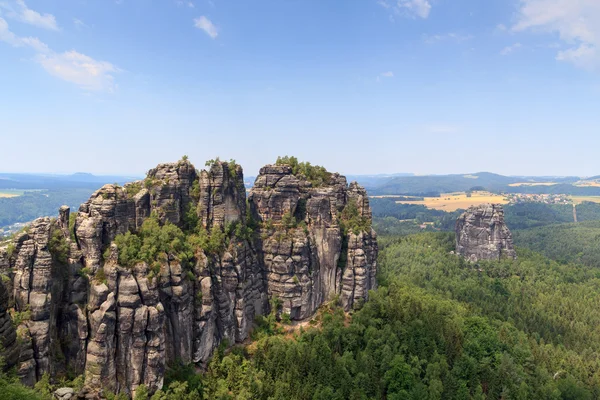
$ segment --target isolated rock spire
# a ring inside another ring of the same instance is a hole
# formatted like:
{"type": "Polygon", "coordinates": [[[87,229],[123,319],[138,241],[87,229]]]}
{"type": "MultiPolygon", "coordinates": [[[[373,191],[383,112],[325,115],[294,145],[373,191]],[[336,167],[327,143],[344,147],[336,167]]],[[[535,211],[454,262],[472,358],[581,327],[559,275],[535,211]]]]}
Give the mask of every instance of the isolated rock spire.
{"type": "Polygon", "coordinates": [[[515,259],[516,257],[511,233],[504,221],[504,211],[501,205],[497,204],[484,204],[477,206],[472,206],[458,218],[456,225],[456,249],[457,253],[469,260],[476,262],[482,260],[498,260],[504,258],[508,258],[515,259]]]}

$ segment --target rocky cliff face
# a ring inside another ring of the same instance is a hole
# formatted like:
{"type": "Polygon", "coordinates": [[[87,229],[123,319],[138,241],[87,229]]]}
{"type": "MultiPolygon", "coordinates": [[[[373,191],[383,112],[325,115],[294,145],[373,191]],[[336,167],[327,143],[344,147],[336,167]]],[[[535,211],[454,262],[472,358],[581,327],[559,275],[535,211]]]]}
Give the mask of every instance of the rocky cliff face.
{"type": "Polygon", "coordinates": [[[314,188],[308,180],[293,175],[291,167],[270,165],[262,168],[249,197],[252,215],[261,223],[260,236],[260,256],[266,272],[269,295],[280,300],[283,313],[290,314],[292,319],[302,319],[311,316],[322,302],[339,295],[345,309],[349,310],[359,303],[358,299],[365,299],[368,291],[375,287],[377,245],[374,231],[344,232],[341,214],[347,206],[355,207],[360,217],[370,222],[371,216],[366,191],[355,184],[348,187],[345,177],[333,173],[325,185],[314,188]]]}
{"type": "Polygon", "coordinates": [[[456,224],[456,252],[469,260],[476,262],[480,260],[498,260],[502,258],[516,258],[516,253],[514,249],[511,233],[504,221],[504,212],[501,205],[484,204],[479,206],[473,206],[460,216],[456,224]]]}
{"type": "Polygon", "coordinates": [[[60,210],[58,219],[40,218],[0,251],[0,330],[7,367],[16,366],[23,382],[31,385],[47,373],[53,376],[68,373],[85,375],[85,389],[78,395],[96,399],[107,391],[133,396],[142,383],[152,392],[162,387],[165,368],[170,362],[205,363],[222,340],[232,344],[247,339],[255,317],[270,312],[270,303],[294,319],[309,318],[324,301],[338,299],[347,311],[360,306],[375,285],[377,240],[370,226],[371,214],[365,190],[354,183],[348,186],[344,177],[331,173],[327,181],[317,187],[304,177],[294,175],[290,166],[265,166],[247,200],[241,167],[232,163],[216,162],[206,171],[199,172],[187,161],[170,164],[162,164],[149,171],[147,179],[122,186],[104,185],[73,216],[65,206],[60,210]],[[149,229],[158,229],[156,238],[148,236],[149,229]],[[12,319],[7,310],[14,310],[12,319]]]}

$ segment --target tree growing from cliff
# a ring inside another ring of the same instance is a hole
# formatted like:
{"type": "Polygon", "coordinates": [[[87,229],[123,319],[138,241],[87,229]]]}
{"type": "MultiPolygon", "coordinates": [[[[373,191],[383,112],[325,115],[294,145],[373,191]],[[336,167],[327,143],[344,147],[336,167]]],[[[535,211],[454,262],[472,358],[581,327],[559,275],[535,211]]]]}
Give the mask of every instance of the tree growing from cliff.
{"type": "Polygon", "coordinates": [[[53,226],[49,240],[48,245],[48,249],[53,256],[54,260],[62,264],[66,264],[68,261],[69,247],[63,233],[57,226],[53,226]]]}
{"type": "Polygon", "coordinates": [[[351,232],[355,234],[358,234],[362,232],[368,232],[371,228],[371,224],[370,220],[361,214],[357,206],[354,202],[350,201],[344,208],[340,214],[340,224],[342,228],[344,235],[346,235],[351,232]]]}
{"type": "Polygon", "coordinates": [[[161,225],[157,217],[154,215],[144,221],[140,230],[137,234],[129,232],[116,236],[114,241],[117,246],[119,253],[118,259],[120,265],[131,267],[142,260],[150,265],[157,261],[160,261],[170,256],[174,256],[178,258],[180,262],[185,263],[189,262],[194,256],[193,249],[183,231],[175,225],[167,221],[165,224],[161,225]]]}
{"type": "Polygon", "coordinates": [[[297,176],[302,177],[310,182],[314,188],[315,187],[323,186],[329,182],[332,174],[323,167],[318,165],[313,165],[309,162],[300,162],[295,156],[279,156],[276,161],[275,165],[289,165],[292,169],[292,173],[297,176]]]}
{"type": "Polygon", "coordinates": [[[216,157],[215,159],[211,159],[206,161],[205,164],[206,167],[210,168],[217,163],[221,162],[220,161],[220,157],[216,157]]]}

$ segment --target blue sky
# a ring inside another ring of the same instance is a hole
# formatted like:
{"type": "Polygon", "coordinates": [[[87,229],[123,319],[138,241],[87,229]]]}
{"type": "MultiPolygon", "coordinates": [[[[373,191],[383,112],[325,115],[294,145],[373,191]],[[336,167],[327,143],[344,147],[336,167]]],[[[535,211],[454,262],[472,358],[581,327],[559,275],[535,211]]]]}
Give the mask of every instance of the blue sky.
{"type": "Polygon", "coordinates": [[[139,174],[160,162],[177,160],[186,153],[198,168],[209,158],[236,159],[250,176],[279,155],[290,154],[347,174],[413,172],[422,174],[488,171],[506,174],[551,175],[600,175],[600,0],[194,0],[188,1],[166,0],[0,0],[0,172],[77,172],[139,174]]]}

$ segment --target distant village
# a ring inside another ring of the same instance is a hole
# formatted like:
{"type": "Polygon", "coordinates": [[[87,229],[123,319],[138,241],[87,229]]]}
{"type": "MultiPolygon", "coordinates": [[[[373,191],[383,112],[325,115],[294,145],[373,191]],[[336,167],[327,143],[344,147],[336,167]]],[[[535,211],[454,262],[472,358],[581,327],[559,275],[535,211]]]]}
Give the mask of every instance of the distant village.
{"type": "Polygon", "coordinates": [[[33,221],[29,221],[27,222],[21,223],[17,223],[7,226],[1,227],[0,230],[0,239],[10,236],[18,232],[24,228],[28,225],[33,221]]]}
{"type": "Polygon", "coordinates": [[[562,194],[531,194],[511,193],[507,193],[502,195],[506,197],[506,198],[510,204],[527,203],[533,203],[556,204],[572,204],[572,200],[568,195],[562,194]]]}

